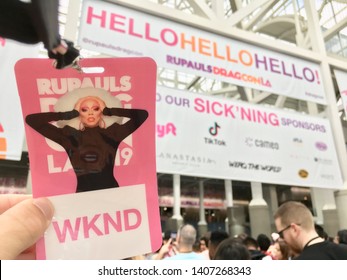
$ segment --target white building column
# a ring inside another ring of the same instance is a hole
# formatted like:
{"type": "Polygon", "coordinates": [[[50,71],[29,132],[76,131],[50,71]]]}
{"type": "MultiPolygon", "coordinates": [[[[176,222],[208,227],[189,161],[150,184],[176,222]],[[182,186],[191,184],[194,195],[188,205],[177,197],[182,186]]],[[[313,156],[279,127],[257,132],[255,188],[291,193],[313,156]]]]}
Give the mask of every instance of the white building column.
{"type": "Polygon", "coordinates": [[[277,209],[279,204],[277,194],[277,190],[275,185],[271,185],[263,189],[263,196],[268,206],[269,210],[269,217],[271,226],[271,230],[272,232],[276,231],[274,220],[273,216],[277,209]]]}
{"type": "Polygon", "coordinates": [[[260,234],[265,234],[269,236],[271,235],[271,225],[270,220],[269,209],[267,204],[263,197],[262,184],[259,182],[251,182],[252,199],[249,205],[250,222],[251,232],[251,236],[255,238],[260,234]]]}
{"type": "MultiPolygon", "coordinates": [[[[334,85],[331,76],[331,72],[323,36],[320,27],[315,1],[304,0],[305,10],[307,11],[308,33],[311,45],[313,50],[320,54],[321,58],[321,62],[320,66],[322,75],[322,80],[326,94],[327,104],[326,112],[330,122],[340,166],[344,183],[344,190],[341,191],[341,194],[335,192],[336,217],[334,217],[334,210],[331,201],[331,191],[327,190],[322,198],[324,203],[322,208],[324,220],[324,229],[333,230],[334,227],[342,228],[343,225],[347,226],[347,216],[346,212],[347,196],[343,193],[347,191],[347,154],[344,136],[342,127],[337,106],[337,102],[335,94],[334,85]],[[336,221],[339,223],[335,226],[331,225],[331,221],[336,221]]],[[[313,193],[317,196],[318,191],[314,190],[313,193]]]]}
{"type": "Polygon", "coordinates": [[[315,222],[323,227],[326,232],[327,232],[329,236],[335,236],[339,228],[339,224],[336,207],[335,199],[333,190],[328,189],[316,188],[311,188],[311,196],[314,212],[315,218],[315,222]]]}
{"type": "Polygon", "coordinates": [[[66,22],[63,37],[72,41],[74,41],[77,39],[78,29],[80,18],[79,18],[82,2],[82,0],[75,0],[73,1],[69,1],[66,18],[66,22]]]}
{"type": "MultiPolygon", "coordinates": [[[[315,222],[323,227],[326,232],[331,236],[335,236],[338,229],[338,219],[335,200],[334,197],[334,191],[330,189],[315,188],[311,188],[311,195],[313,207],[315,211],[314,215],[315,215],[316,220],[315,222]]],[[[318,110],[317,105],[311,102],[308,102],[308,110],[311,115],[318,115],[318,110]]]]}
{"type": "Polygon", "coordinates": [[[232,181],[230,180],[224,180],[225,191],[226,205],[227,213],[227,217],[225,221],[225,225],[226,231],[227,232],[232,236],[233,236],[231,232],[231,226],[233,223],[234,218],[232,210],[231,210],[233,206],[233,200],[232,185],[232,181]]]}
{"type": "Polygon", "coordinates": [[[242,209],[235,207],[233,201],[232,185],[232,181],[230,180],[224,180],[225,192],[226,203],[227,213],[227,217],[225,222],[226,232],[228,232],[230,236],[236,236],[240,234],[245,232],[245,229],[240,222],[238,218],[238,215],[242,209]]]}
{"type": "Polygon", "coordinates": [[[181,194],[180,175],[178,174],[174,174],[173,177],[173,215],[167,222],[167,226],[166,230],[177,231],[179,227],[183,224],[183,217],[182,217],[180,212],[181,204],[181,194]]]}
{"type": "Polygon", "coordinates": [[[347,227],[347,190],[339,190],[341,191],[336,191],[334,194],[337,207],[338,216],[339,224],[339,229],[346,229],[347,227]]]}
{"type": "Polygon", "coordinates": [[[205,181],[201,180],[199,182],[199,216],[198,229],[198,233],[200,237],[204,235],[208,230],[208,228],[205,216],[204,197],[204,182],[205,181]]]}

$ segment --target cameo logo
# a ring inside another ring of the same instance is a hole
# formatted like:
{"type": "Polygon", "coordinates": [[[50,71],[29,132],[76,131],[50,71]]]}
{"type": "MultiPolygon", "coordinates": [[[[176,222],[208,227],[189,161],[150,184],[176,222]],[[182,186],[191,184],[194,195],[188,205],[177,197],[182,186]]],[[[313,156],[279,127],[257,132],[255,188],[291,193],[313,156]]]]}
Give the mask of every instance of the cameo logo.
{"type": "Polygon", "coordinates": [[[157,124],[156,127],[157,132],[157,136],[160,138],[171,133],[172,135],[176,136],[176,128],[174,124],[170,122],[165,125],[161,125],[157,124]]]}
{"type": "Polygon", "coordinates": [[[266,149],[279,150],[279,144],[278,142],[274,142],[266,140],[259,139],[255,139],[251,137],[246,137],[245,140],[245,144],[249,147],[265,148],[266,149]]]}
{"type": "Polygon", "coordinates": [[[298,172],[299,177],[303,178],[307,178],[309,174],[308,171],[307,171],[304,169],[300,169],[298,172]]]}
{"type": "Polygon", "coordinates": [[[329,148],[328,147],[324,142],[316,142],[315,145],[316,148],[321,151],[325,151],[329,148]]]}

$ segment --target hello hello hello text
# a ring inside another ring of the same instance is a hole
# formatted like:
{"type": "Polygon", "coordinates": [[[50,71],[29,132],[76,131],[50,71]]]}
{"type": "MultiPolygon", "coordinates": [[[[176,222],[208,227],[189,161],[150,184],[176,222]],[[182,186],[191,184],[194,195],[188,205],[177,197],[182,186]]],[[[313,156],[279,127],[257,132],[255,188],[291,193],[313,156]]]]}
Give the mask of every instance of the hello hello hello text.
{"type": "MultiPolygon", "coordinates": [[[[212,58],[216,60],[230,63],[232,65],[241,65],[249,69],[252,68],[262,72],[268,72],[312,83],[320,84],[320,80],[318,67],[309,67],[307,63],[300,66],[298,63],[293,62],[293,58],[283,59],[261,54],[260,52],[248,50],[245,46],[240,49],[240,43],[234,45],[213,39],[199,35],[205,33],[201,32],[194,34],[189,34],[190,29],[186,28],[182,31],[178,31],[179,27],[174,25],[166,26],[164,22],[159,23],[151,20],[150,16],[145,18],[128,15],[119,8],[116,13],[105,9],[99,9],[88,5],[86,13],[86,24],[95,27],[112,32],[118,33],[149,42],[157,46],[161,45],[169,50],[174,49],[180,50],[200,55],[206,58],[212,58]]],[[[214,67],[213,73],[226,76],[231,75],[223,68],[214,67]]],[[[170,60],[177,59],[169,56],[170,60]]]]}

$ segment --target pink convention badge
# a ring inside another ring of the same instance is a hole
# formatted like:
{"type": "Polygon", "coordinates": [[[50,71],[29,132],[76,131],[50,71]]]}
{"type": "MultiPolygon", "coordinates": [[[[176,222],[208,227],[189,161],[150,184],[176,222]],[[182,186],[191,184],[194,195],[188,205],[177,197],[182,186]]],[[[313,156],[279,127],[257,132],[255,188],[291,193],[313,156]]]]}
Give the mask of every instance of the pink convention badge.
{"type": "Polygon", "coordinates": [[[74,69],[55,70],[52,66],[52,59],[22,59],[15,65],[15,71],[25,124],[32,182],[33,197],[48,196],[55,207],[55,214],[52,222],[44,236],[37,244],[37,259],[120,259],[156,251],[162,243],[157,187],[155,153],[155,106],[156,84],[156,64],[151,58],[98,58],[80,60],[83,72],[79,72],[74,69]]]}

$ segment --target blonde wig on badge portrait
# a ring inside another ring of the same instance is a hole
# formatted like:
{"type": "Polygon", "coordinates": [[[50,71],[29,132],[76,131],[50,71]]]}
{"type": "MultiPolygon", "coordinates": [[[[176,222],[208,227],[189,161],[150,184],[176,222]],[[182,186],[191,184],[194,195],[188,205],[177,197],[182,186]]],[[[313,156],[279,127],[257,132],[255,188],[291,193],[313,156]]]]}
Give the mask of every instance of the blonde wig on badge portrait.
{"type": "MultiPolygon", "coordinates": [[[[77,103],[81,98],[89,97],[97,97],[102,100],[105,104],[107,108],[122,108],[121,102],[118,98],[113,96],[107,91],[103,89],[97,88],[87,87],[89,88],[82,88],[76,89],[66,93],[65,95],[58,99],[54,107],[54,112],[65,112],[72,111],[77,103]]],[[[58,127],[63,127],[67,125],[76,129],[79,129],[80,122],[79,117],[69,120],[62,120],[57,122],[58,127]]],[[[114,123],[122,124],[123,117],[111,116],[102,116],[105,123],[105,129],[114,123]]]]}

